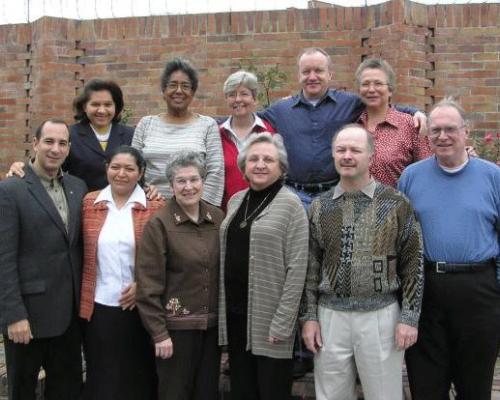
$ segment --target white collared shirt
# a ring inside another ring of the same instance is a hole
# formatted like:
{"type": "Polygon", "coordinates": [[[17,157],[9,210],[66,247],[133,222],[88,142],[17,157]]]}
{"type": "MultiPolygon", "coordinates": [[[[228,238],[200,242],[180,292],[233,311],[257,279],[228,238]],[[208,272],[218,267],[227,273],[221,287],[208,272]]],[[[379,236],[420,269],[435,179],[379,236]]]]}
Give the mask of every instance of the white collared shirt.
{"type": "Polygon", "coordinates": [[[139,203],[146,207],[146,195],[138,184],[126,203],[121,209],[117,208],[112,196],[111,189],[109,185],[96,197],[95,203],[106,201],[108,208],[108,213],[106,219],[99,235],[97,249],[97,275],[95,297],[97,303],[110,306],[118,306],[122,290],[134,281],[135,247],[134,227],[132,216],[132,209],[135,203],[139,203]]]}
{"type": "MultiPolygon", "coordinates": [[[[231,115],[221,126],[230,133],[230,137],[237,147],[238,151],[241,151],[246,137],[244,139],[240,139],[233,129],[231,125],[232,119],[231,115]]],[[[262,120],[258,115],[254,113],[254,121],[249,132],[253,133],[255,126],[259,126],[267,130],[266,126],[262,120]]]]}

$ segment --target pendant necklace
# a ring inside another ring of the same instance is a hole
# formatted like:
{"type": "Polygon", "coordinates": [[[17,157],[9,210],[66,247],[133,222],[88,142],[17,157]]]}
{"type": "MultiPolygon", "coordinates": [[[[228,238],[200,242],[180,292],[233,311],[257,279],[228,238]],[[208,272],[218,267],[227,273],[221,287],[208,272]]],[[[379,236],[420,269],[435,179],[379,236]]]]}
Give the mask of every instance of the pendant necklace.
{"type": "Polygon", "coordinates": [[[242,229],[246,228],[248,224],[247,221],[249,219],[257,212],[267,199],[269,197],[270,193],[268,193],[262,201],[254,210],[251,214],[247,216],[249,202],[250,196],[250,192],[248,192],[248,195],[246,200],[246,204],[243,221],[239,224],[240,228],[242,229]]]}

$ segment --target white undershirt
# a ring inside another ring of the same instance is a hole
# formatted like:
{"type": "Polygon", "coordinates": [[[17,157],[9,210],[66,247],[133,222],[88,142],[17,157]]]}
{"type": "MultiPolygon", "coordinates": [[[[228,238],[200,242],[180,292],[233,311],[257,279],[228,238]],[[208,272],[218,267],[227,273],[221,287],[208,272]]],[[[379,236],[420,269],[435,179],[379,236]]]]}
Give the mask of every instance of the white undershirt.
{"type": "Polygon", "coordinates": [[[117,208],[111,194],[111,189],[109,185],[96,197],[95,203],[106,201],[108,208],[108,213],[106,219],[99,235],[97,249],[97,275],[95,297],[97,303],[110,306],[118,306],[122,290],[134,281],[135,247],[134,227],[132,216],[132,209],[135,203],[139,203],[146,207],[146,196],[141,187],[137,185],[127,202],[121,209],[117,208]]]}
{"type": "Polygon", "coordinates": [[[463,169],[467,164],[469,161],[468,157],[465,162],[457,167],[451,167],[453,168],[442,166],[444,165],[439,164],[440,167],[445,171],[449,173],[456,173],[463,169]]]}

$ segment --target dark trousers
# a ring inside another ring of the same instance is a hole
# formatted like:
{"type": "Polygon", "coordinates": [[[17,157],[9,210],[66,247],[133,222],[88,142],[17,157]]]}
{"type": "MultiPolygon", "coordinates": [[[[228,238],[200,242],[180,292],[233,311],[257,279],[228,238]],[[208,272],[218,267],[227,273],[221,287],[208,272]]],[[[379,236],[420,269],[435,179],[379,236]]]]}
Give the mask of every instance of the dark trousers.
{"type": "Polygon", "coordinates": [[[157,383],[154,359],[154,348],[149,336],[143,327],[138,314],[136,310],[123,310],[119,307],[111,307],[95,303],[94,310],[91,321],[84,323],[84,346],[87,374],[83,392],[83,400],[155,400],[157,392],[157,383]]]}
{"type": "Polygon", "coordinates": [[[218,400],[219,394],[220,350],[218,344],[218,329],[214,327],[207,330],[168,330],[173,344],[173,354],[171,358],[167,359],[156,358],[156,364],[159,383],[159,400],[218,400]]]}
{"type": "Polygon", "coordinates": [[[495,268],[491,267],[474,273],[452,273],[440,274],[426,269],[425,286],[421,316],[419,324],[418,342],[405,353],[411,392],[413,400],[439,400],[448,399],[451,382],[453,382],[457,393],[457,400],[486,400],[491,398],[492,382],[495,364],[498,355],[500,343],[500,288],[495,279],[495,268]]]}
{"type": "Polygon", "coordinates": [[[246,322],[246,316],[228,314],[227,320],[228,336],[228,350],[230,366],[231,399],[236,400],[285,400],[290,399],[293,380],[292,376],[293,370],[293,359],[279,359],[263,356],[254,355],[249,351],[245,350],[247,341],[246,322]]]}
{"type": "Polygon", "coordinates": [[[44,368],[46,374],[44,400],[78,400],[80,395],[82,380],[81,335],[79,323],[76,316],[66,331],[58,337],[34,339],[28,344],[15,344],[4,334],[4,343],[7,369],[8,389],[8,400],[35,400],[35,394],[40,368],[44,368]]]}

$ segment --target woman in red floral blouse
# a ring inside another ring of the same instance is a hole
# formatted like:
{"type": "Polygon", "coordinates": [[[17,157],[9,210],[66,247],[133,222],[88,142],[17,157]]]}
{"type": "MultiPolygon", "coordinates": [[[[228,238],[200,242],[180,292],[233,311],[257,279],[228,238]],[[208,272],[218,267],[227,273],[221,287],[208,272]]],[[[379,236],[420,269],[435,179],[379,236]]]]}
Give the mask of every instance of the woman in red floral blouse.
{"type": "Polygon", "coordinates": [[[376,180],[388,185],[395,187],[400,176],[405,167],[413,162],[429,157],[431,153],[427,137],[421,137],[413,123],[412,116],[398,111],[391,105],[391,98],[395,88],[395,73],[389,64],[384,60],[371,58],[362,62],[358,68],[355,74],[359,89],[359,93],[367,108],[360,117],[359,122],[373,135],[375,143],[375,154],[370,169],[371,174],[376,180]]]}

